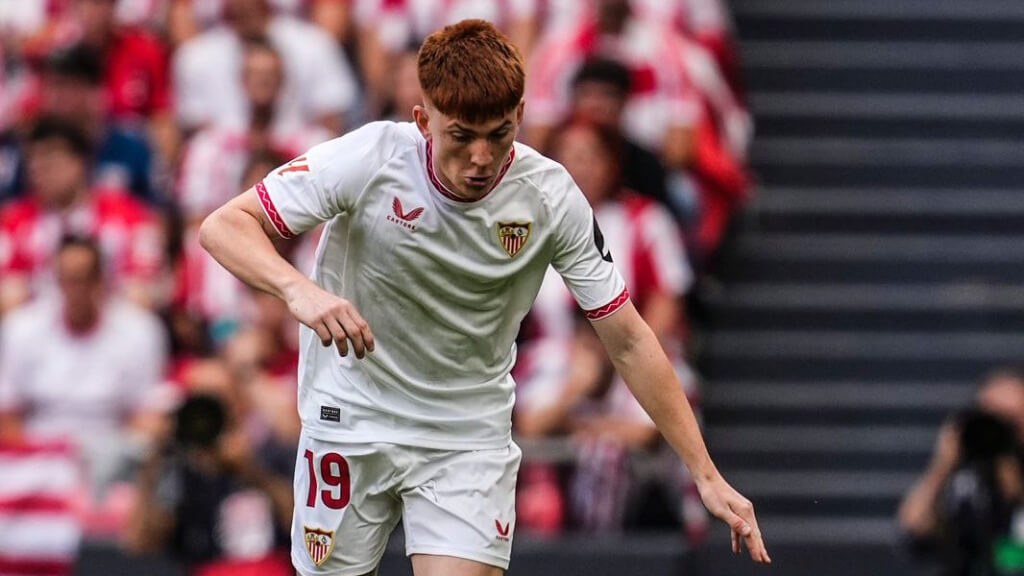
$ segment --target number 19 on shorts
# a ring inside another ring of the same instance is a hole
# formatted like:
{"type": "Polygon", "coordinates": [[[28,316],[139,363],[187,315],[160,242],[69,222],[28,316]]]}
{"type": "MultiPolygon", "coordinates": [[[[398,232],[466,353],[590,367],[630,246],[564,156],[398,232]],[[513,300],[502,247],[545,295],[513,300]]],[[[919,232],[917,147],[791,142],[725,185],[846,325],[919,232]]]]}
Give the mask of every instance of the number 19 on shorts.
{"type": "Polygon", "coordinates": [[[319,460],[319,466],[316,465],[316,458],[313,452],[307,449],[304,454],[307,464],[307,469],[309,477],[309,488],[306,503],[306,507],[315,507],[318,497],[328,509],[341,509],[347,506],[350,500],[351,493],[350,486],[350,474],[348,462],[340,454],[333,452],[324,453],[319,460]],[[326,487],[322,490],[318,489],[320,482],[326,487]],[[317,474],[319,468],[319,483],[317,474]]]}

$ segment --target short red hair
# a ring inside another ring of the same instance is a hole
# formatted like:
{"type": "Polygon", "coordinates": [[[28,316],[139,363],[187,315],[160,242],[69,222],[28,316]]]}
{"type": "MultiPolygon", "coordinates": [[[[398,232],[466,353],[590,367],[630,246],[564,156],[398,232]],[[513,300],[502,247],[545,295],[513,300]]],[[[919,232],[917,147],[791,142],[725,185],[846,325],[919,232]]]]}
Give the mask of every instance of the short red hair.
{"type": "Polygon", "coordinates": [[[516,46],[489,22],[472,18],[447,27],[430,35],[424,42],[418,54],[418,76],[424,98],[442,113],[472,123],[481,123],[505,116],[521,102],[524,93],[525,75],[522,55],[516,46]]]}

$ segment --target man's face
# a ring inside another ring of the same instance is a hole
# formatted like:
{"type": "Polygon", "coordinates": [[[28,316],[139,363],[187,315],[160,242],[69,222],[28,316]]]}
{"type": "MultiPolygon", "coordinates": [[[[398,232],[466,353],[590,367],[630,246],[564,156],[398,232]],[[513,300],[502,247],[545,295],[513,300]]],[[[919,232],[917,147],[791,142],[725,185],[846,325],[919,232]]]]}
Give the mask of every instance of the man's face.
{"type": "Polygon", "coordinates": [[[41,111],[45,114],[55,116],[69,122],[82,126],[87,125],[102,115],[103,99],[102,86],[94,85],[82,79],[47,73],[44,77],[41,95],[41,111]]]}
{"type": "Polygon", "coordinates": [[[88,324],[97,314],[103,295],[103,284],[100,269],[100,263],[96,261],[96,253],[84,247],[74,246],[65,249],[59,253],[56,264],[56,273],[58,285],[64,302],[65,313],[71,324],[80,326],[88,324]]]}
{"type": "Polygon", "coordinates": [[[246,55],[243,71],[243,83],[246,94],[254,107],[270,106],[275,102],[282,82],[282,72],[280,62],[276,54],[264,49],[252,49],[246,55]]]}
{"type": "Polygon", "coordinates": [[[414,107],[414,116],[422,134],[432,143],[434,166],[445,185],[458,196],[467,200],[475,200],[487,194],[495,183],[499,174],[510,153],[522,119],[524,105],[521,101],[516,108],[504,116],[481,123],[475,124],[444,115],[431,105],[414,107]]]}
{"type": "Polygon", "coordinates": [[[26,165],[29,184],[38,199],[45,204],[66,204],[79,189],[86,185],[87,177],[85,160],[76,154],[65,140],[54,138],[31,143],[27,150],[26,165]]]}
{"type": "Polygon", "coordinates": [[[615,86],[599,82],[586,81],[577,85],[573,91],[573,113],[585,121],[609,128],[619,126],[625,103],[625,95],[615,86]]]}
{"type": "Polygon", "coordinates": [[[265,33],[270,17],[270,10],[267,0],[227,0],[224,5],[224,20],[244,39],[256,39],[265,33]]]}

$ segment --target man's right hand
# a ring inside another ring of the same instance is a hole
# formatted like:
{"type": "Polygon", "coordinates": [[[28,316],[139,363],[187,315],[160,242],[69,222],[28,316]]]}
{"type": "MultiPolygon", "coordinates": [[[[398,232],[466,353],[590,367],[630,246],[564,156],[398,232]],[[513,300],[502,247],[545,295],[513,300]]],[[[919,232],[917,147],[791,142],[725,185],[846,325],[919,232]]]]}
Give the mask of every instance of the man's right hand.
{"type": "Polygon", "coordinates": [[[315,331],[325,347],[335,344],[341,356],[347,356],[350,340],[357,358],[363,358],[366,352],[374,351],[374,338],[368,325],[351,302],[324,290],[310,280],[295,287],[285,294],[285,301],[291,313],[297,320],[315,331]]]}

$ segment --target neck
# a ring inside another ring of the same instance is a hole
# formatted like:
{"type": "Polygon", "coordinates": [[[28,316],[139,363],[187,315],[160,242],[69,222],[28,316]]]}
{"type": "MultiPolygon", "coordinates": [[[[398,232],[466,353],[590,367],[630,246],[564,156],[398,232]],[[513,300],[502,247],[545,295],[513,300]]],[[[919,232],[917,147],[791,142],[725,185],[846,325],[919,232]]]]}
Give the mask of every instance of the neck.
{"type": "Polygon", "coordinates": [[[100,311],[98,307],[87,309],[81,309],[77,310],[72,313],[69,309],[65,308],[63,315],[66,328],[72,335],[79,336],[87,334],[96,328],[99,323],[100,315],[100,311]]]}
{"type": "Polygon", "coordinates": [[[62,212],[70,209],[80,203],[81,199],[85,197],[87,192],[87,188],[83,186],[76,188],[73,192],[65,196],[52,198],[43,203],[47,208],[62,212]]]}
{"type": "Polygon", "coordinates": [[[259,129],[265,129],[271,125],[273,118],[273,104],[269,104],[263,105],[254,106],[251,115],[251,127],[259,129]]]}

